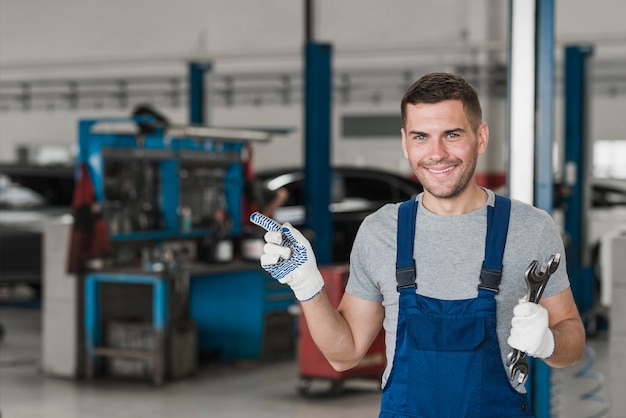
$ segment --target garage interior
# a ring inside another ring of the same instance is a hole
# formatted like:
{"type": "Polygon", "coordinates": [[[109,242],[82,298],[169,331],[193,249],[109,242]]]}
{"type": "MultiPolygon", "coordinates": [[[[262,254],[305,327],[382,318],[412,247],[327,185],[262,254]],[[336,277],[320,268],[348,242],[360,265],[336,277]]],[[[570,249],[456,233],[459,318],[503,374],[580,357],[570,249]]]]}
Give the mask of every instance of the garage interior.
{"type": "Polygon", "coordinates": [[[489,151],[478,160],[478,184],[549,212],[562,229],[571,286],[587,335],[585,355],[576,366],[556,370],[534,360],[528,387],[535,417],[626,417],[626,257],[626,143],[622,121],[626,103],[626,36],[619,1],[491,0],[358,0],[264,0],[218,0],[74,2],[36,5],[18,0],[1,0],[0,13],[0,417],[255,416],[261,417],[378,416],[385,343],[374,342],[365,369],[336,373],[314,351],[295,297],[259,267],[260,232],[248,222],[250,212],[264,208],[279,222],[292,222],[310,238],[329,290],[339,299],[348,275],[350,245],[363,218],[387,202],[399,202],[421,191],[401,151],[399,102],[406,88],[422,75],[436,70],[460,74],[477,88],[491,135],[489,151]],[[274,199],[284,189],[288,195],[274,208],[274,199]]]}

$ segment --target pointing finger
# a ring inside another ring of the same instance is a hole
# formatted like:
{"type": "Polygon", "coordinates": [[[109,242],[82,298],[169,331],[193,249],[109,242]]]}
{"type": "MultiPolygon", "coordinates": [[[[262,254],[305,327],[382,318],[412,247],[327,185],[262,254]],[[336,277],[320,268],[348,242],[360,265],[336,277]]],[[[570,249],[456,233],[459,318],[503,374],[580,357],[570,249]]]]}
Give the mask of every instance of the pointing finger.
{"type": "Polygon", "coordinates": [[[250,215],[250,221],[255,224],[263,228],[268,231],[281,231],[281,225],[274,220],[258,212],[255,212],[250,215]]]}

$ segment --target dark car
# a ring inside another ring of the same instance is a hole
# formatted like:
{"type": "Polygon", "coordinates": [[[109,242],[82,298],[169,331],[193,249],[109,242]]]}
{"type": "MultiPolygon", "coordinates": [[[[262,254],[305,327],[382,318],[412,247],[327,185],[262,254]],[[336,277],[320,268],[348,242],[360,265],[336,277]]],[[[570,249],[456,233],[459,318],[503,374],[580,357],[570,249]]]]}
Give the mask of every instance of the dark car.
{"type": "Polygon", "coordinates": [[[626,207],[626,180],[606,179],[595,179],[592,183],[592,208],[626,207]]]}
{"type": "MultiPolygon", "coordinates": [[[[332,212],[333,228],[333,240],[332,263],[348,262],[353,242],[359,227],[364,218],[389,202],[398,202],[406,200],[422,191],[422,187],[417,181],[380,169],[340,166],[333,169],[330,211],[332,212]]],[[[305,219],[305,211],[303,203],[303,188],[304,170],[296,168],[292,169],[275,169],[256,173],[257,189],[261,188],[263,196],[270,196],[281,188],[288,191],[287,201],[273,213],[272,217],[280,223],[289,222],[307,235],[308,231],[303,230],[305,219]]]]}

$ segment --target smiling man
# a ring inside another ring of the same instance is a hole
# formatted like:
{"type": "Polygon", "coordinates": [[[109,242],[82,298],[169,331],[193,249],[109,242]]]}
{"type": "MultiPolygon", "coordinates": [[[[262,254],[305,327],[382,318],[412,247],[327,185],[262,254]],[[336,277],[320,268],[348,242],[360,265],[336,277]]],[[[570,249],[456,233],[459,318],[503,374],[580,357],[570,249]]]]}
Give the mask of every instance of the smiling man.
{"type": "MultiPolygon", "coordinates": [[[[471,188],[478,156],[486,151],[489,135],[488,126],[480,121],[480,117],[470,113],[466,116],[464,103],[458,98],[434,103],[404,103],[402,113],[404,126],[402,130],[402,145],[405,157],[409,160],[413,171],[428,193],[425,197],[425,204],[444,206],[436,208],[452,215],[463,213],[467,208],[458,207],[458,203],[468,200],[467,195],[472,193],[474,202],[484,201],[485,193],[477,187],[471,188]]],[[[467,105],[468,107],[478,105],[476,101],[467,105]]],[[[406,95],[405,100],[410,100],[410,95],[406,95]]]]}
{"type": "Polygon", "coordinates": [[[350,273],[345,293],[337,311],[331,306],[309,242],[289,224],[279,225],[256,213],[251,219],[268,230],[261,265],[276,279],[291,286],[300,303],[314,341],[337,371],[357,366],[382,327],[385,331],[387,364],[382,380],[381,418],[411,417],[532,417],[532,413],[523,383],[509,372],[507,355],[514,349],[542,360],[554,368],[572,365],[583,356],[585,334],[569,285],[559,231],[548,213],[521,202],[495,195],[493,191],[478,186],[474,177],[478,156],[487,150],[490,130],[482,120],[482,113],[476,90],[461,77],[446,73],[431,73],[414,82],[401,100],[403,152],[425,191],[403,204],[388,204],[366,218],[360,227],[351,252],[350,273]],[[523,299],[528,290],[523,274],[536,259],[540,265],[556,254],[561,255],[561,263],[548,282],[539,305],[523,299]]]}

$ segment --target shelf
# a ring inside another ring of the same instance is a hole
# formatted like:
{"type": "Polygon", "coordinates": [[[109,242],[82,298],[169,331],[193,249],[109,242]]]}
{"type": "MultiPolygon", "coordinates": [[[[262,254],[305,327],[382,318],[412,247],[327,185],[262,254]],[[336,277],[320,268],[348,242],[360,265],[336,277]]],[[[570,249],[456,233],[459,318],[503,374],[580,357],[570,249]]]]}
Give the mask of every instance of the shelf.
{"type": "Polygon", "coordinates": [[[144,360],[155,358],[157,355],[157,353],[153,351],[153,352],[134,350],[122,349],[118,348],[102,347],[93,347],[92,351],[94,355],[100,356],[113,357],[117,357],[130,358],[144,360]]]}

